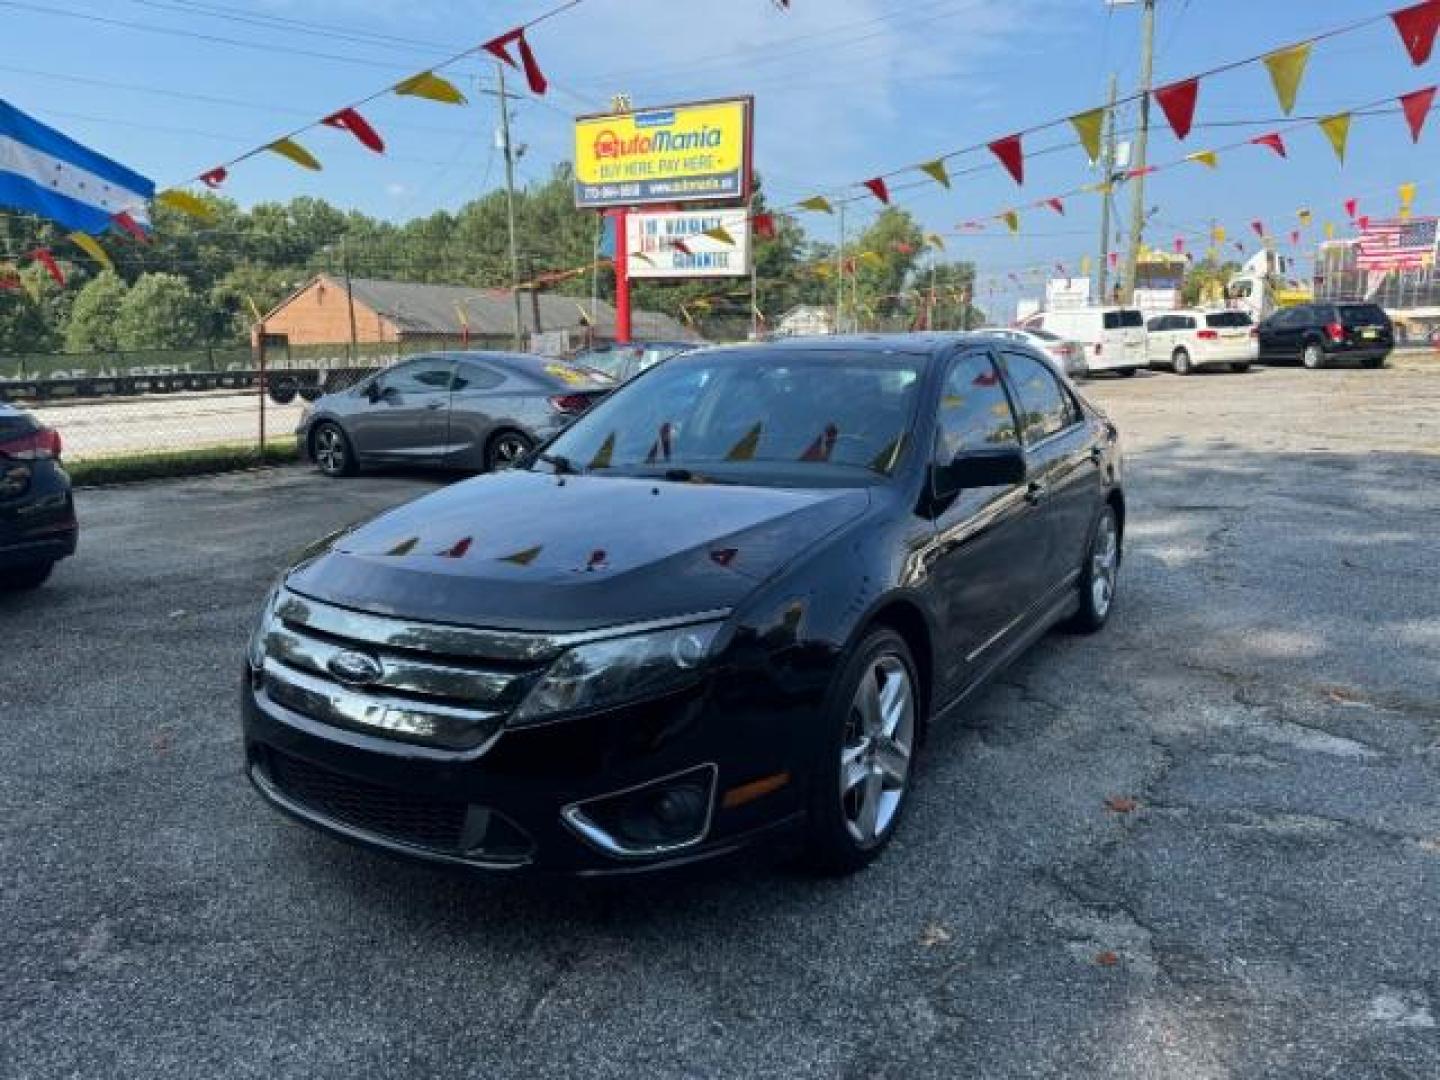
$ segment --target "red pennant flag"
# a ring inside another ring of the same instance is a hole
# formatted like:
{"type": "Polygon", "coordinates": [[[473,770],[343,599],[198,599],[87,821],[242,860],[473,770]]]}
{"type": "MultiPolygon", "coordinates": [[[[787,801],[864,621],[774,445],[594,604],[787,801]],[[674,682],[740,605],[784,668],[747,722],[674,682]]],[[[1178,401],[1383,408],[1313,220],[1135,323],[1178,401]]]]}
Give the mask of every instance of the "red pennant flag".
{"type": "Polygon", "coordinates": [[[1158,166],[1151,165],[1141,168],[1130,169],[1125,175],[1126,179],[1134,179],[1152,174],[1158,171],[1158,166]]]}
{"type": "Polygon", "coordinates": [[[864,186],[881,202],[888,205],[890,200],[889,195],[888,188],[884,179],[880,177],[876,177],[863,182],[864,186]]]}
{"type": "Polygon", "coordinates": [[[1355,220],[1358,210],[1358,199],[1351,198],[1345,201],[1344,205],[1347,215],[1351,220],[1355,220]]]}
{"type": "Polygon", "coordinates": [[[1424,125],[1435,98],[1437,90],[1436,86],[1431,87],[1404,95],[1399,99],[1414,142],[1418,143],[1424,125]]]}
{"type": "Polygon", "coordinates": [[[1369,230],[1370,224],[1370,218],[1367,216],[1361,216],[1356,220],[1360,231],[1365,232],[1369,230]]]}
{"type": "Polygon", "coordinates": [[[1199,81],[1195,78],[1191,78],[1167,85],[1154,91],[1155,100],[1160,106],[1175,133],[1177,138],[1182,141],[1187,138],[1191,130],[1198,95],[1199,81]]]}
{"type": "Polygon", "coordinates": [[[1285,144],[1279,132],[1260,136],[1251,140],[1252,144],[1268,147],[1278,154],[1282,158],[1288,157],[1285,144]]]}
{"type": "Polygon", "coordinates": [[[1174,241],[1174,249],[1175,253],[1180,254],[1184,252],[1185,241],[1184,241],[1183,237],[1176,237],[1174,241]]]}
{"type": "Polygon", "coordinates": [[[132,215],[127,211],[122,211],[112,216],[112,221],[133,238],[142,243],[149,243],[150,239],[148,235],[132,215]]]}
{"type": "Polygon", "coordinates": [[[350,132],[367,148],[377,153],[384,153],[384,142],[371,124],[367,121],[353,108],[347,107],[323,119],[322,124],[350,132]]]}
{"type": "Polygon", "coordinates": [[[766,213],[754,215],[752,222],[753,231],[756,236],[772,240],[777,235],[773,215],[766,213]]]}
{"type": "Polygon", "coordinates": [[[50,250],[46,248],[38,248],[28,252],[28,257],[42,264],[46,270],[59,286],[64,287],[66,280],[64,275],[50,250]]]}
{"type": "Polygon", "coordinates": [[[1021,136],[1017,134],[990,143],[989,148],[1010,174],[1017,184],[1024,185],[1024,160],[1021,136]]]}
{"type": "Polygon", "coordinates": [[[1263,222],[1259,220],[1251,221],[1252,230],[1263,239],[1266,234],[1263,222]]]}
{"type": "Polygon", "coordinates": [[[530,90],[537,95],[544,95],[548,87],[548,83],[539,66],[525,36],[524,28],[520,27],[499,36],[486,43],[483,48],[511,67],[523,66],[530,90]],[[510,44],[515,44],[520,54],[522,64],[518,65],[507,49],[510,44]]]}
{"type": "Polygon", "coordinates": [[[212,189],[218,189],[225,180],[229,174],[224,166],[211,169],[199,177],[200,181],[212,189]]]}
{"type": "Polygon", "coordinates": [[[1113,251],[1108,254],[1110,267],[1113,269],[1118,266],[1119,254],[1113,251]]]}
{"type": "Polygon", "coordinates": [[[1292,246],[1299,246],[1301,234],[1298,230],[1292,230],[1290,234],[1290,241],[1292,246]]]}
{"type": "Polygon", "coordinates": [[[693,255],[693,251],[684,240],[674,240],[671,245],[674,250],[678,251],[687,256],[693,255]]]}
{"type": "Polygon", "coordinates": [[[1056,196],[1045,200],[1046,205],[1063,216],[1065,213],[1065,208],[1062,200],[1056,196]]]}
{"type": "Polygon", "coordinates": [[[1430,58],[1437,31],[1440,27],[1440,0],[1423,0],[1423,2],[1392,13],[1391,17],[1415,66],[1424,65],[1430,58]]]}

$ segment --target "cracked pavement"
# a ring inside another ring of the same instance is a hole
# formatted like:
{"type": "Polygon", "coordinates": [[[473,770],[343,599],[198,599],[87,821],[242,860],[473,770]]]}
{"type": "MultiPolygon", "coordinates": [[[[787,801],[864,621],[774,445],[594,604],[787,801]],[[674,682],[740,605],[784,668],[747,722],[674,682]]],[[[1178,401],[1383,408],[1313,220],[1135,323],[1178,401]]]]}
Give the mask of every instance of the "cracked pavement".
{"type": "Polygon", "coordinates": [[[811,881],[780,865],[603,886],[459,878],[350,849],[284,821],[260,805],[240,777],[235,682],[258,600],[288,553],[326,530],[429,489],[434,480],[390,474],[336,485],[297,469],[81,493],[82,553],[41,593],[0,604],[0,898],[0,1076],[297,1077],[407,1076],[1224,1077],[1436,1077],[1440,1063],[1440,370],[1260,371],[1247,374],[1095,380],[1086,391],[1113,414],[1127,439],[1131,514],[1118,610],[1102,636],[1050,636],[929,741],[914,804],[892,850],[854,879],[811,881]]]}

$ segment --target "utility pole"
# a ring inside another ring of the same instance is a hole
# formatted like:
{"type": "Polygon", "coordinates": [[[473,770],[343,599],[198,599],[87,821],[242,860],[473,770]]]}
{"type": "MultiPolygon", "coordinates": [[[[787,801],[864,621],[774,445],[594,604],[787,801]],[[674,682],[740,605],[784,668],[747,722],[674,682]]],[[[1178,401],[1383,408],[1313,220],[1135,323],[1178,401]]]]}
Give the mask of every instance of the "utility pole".
{"type": "Polygon", "coordinates": [[[835,329],[837,334],[842,332],[844,297],[846,229],[846,204],[842,201],[839,208],[839,244],[837,250],[837,283],[835,329]]]}
{"type": "Polygon", "coordinates": [[[753,192],[747,206],[747,219],[744,227],[751,232],[748,244],[750,263],[751,341],[758,340],[759,336],[760,315],[758,305],[758,281],[757,239],[753,228],[755,195],[753,192]]]}
{"type": "Polygon", "coordinates": [[[511,271],[511,288],[514,310],[514,348],[518,351],[523,349],[522,305],[518,287],[520,282],[515,207],[514,174],[514,157],[511,142],[504,65],[497,61],[501,137],[503,144],[506,183],[509,255],[511,271]]]}
{"type": "Polygon", "coordinates": [[[1129,247],[1126,260],[1125,293],[1128,302],[1133,303],[1137,274],[1139,254],[1145,220],[1145,185],[1143,172],[1147,165],[1147,157],[1151,93],[1153,74],[1156,0],[1145,0],[1142,20],[1142,46],[1139,95],[1139,121],[1134,154],[1130,167],[1134,176],[1133,183],[1129,247]]]}
{"type": "Polygon", "coordinates": [[[344,276],[346,288],[350,334],[349,360],[352,367],[358,366],[358,334],[349,259],[347,238],[342,234],[341,243],[342,269],[344,276]]]}
{"type": "Polygon", "coordinates": [[[1118,92],[1117,76],[1113,72],[1110,78],[1106,128],[1100,164],[1102,171],[1101,179],[1102,187],[1101,227],[1097,298],[1100,305],[1108,304],[1110,237],[1110,224],[1113,194],[1109,187],[1115,175],[1116,145],[1116,130],[1115,109],[1118,92]]]}

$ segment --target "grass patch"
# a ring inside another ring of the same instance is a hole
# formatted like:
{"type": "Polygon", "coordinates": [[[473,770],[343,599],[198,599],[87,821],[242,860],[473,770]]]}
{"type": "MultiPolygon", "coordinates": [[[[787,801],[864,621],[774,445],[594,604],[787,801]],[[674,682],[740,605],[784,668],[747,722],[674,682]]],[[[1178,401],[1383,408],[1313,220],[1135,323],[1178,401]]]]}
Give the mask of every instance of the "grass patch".
{"type": "Polygon", "coordinates": [[[75,485],[89,487],[143,480],[201,475],[250,469],[264,466],[294,463],[299,459],[298,448],[292,443],[267,445],[262,453],[254,444],[227,445],[186,451],[154,452],[88,459],[66,464],[65,468],[75,485]]]}

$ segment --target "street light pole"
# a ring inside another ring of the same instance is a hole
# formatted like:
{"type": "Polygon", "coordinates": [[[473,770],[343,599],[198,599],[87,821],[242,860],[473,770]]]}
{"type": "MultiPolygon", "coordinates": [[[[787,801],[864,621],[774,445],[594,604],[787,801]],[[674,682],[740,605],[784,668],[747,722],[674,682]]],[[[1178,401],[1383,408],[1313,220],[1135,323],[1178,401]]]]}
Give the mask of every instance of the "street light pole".
{"type": "Polygon", "coordinates": [[[1126,260],[1125,292],[1128,302],[1134,302],[1139,253],[1145,221],[1144,192],[1145,188],[1144,171],[1146,167],[1150,113],[1150,98],[1153,76],[1155,21],[1155,0],[1144,0],[1139,98],[1139,122],[1133,159],[1130,166],[1133,182],[1129,247],[1126,260]]]}
{"type": "Polygon", "coordinates": [[[514,176],[514,159],[510,134],[504,65],[497,61],[500,119],[506,179],[509,256],[511,272],[511,288],[514,311],[514,346],[517,351],[523,349],[522,305],[519,289],[520,280],[515,207],[514,176]]]}

